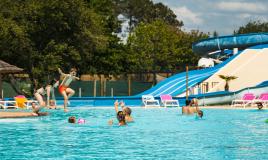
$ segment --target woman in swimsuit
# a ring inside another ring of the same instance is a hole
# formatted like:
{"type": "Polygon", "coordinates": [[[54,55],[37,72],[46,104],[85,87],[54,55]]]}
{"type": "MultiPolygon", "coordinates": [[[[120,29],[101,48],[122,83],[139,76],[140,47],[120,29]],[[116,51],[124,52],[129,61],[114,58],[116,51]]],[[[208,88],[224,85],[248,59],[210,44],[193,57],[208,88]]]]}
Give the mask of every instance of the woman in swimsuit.
{"type": "Polygon", "coordinates": [[[64,100],[64,111],[67,112],[68,112],[67,106],[68,104],[68,99],[72,96],[74,95],[75,91],[73,89],[69,88],[70,83],[74,80],[80,80],[80,78],[78,77],[76,77],[77,70],[74,68],[71,69],[69,74],[66,74],[62,72],[60,68],[58,68],[59,73],[64,77],[59,87],[59,91],[62,96],[63,96],[64,100]]]}

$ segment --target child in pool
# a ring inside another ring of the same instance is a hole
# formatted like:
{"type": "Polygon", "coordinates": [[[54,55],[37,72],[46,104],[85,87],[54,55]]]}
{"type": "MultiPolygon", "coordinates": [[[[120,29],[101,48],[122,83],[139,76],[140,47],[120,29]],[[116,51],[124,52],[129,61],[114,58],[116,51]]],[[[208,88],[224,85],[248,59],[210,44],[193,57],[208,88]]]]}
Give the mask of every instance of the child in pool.
{"type": "MultiPolygon", "coordinates": [[[[117,121],[118,119],[118,124],[119,126],[123,126],[126,125],[126,121],[125,114],[123,111],[119,111],[118,109],[118,105],[119,105],[118,101],[116,100],[114,104],[115,109],[116,113],[117,121]]],[[[113,123],[113,120],[109,120],[108,123],[110,125],[114,124],[113,123]]]]}
{"type": "MultiPolygon", "coordinates": [[[[76,117],[72,116],[68,118],[68,122],[71,123],[76,123],[76,117]]],[[[78,119],[77,123],[80,124],[81,124],[85,123],[85,119],[78,119]]]]}
{"type": "Polygon", "coordinates": [[[46,112],[39,112],[40,110],[40,106],[39,106],[34,102],[31,103],[33,113],[31,114],[34,116],[45,116],[49,114],[46,112]]]}
{"type": "Polygon", "coordinates": [[[126,122],[133,122],[134,121],[131,115],[132,111],[129,107],[126,107],[124,102],[122,101],[119,103],[121,107],[124,114],[125,114],[125,118],[126,122]]]}
{"type": "Polygon", "coordinates": [[[198,105],[198,101],[195,97],[194,100],[193,98],[188,106],[183,106],[182,109],[182,114],[190,114],[188,115],[192,114],[197,113],[197,116],[201,118],[203,117],[203,111],[199,109],[198,105]],[[196,107],[191,107],[193,105],[196,107]]]}
{"type": "Polygon", "coordinates": [[[72,116],[68,118],[68,122],[71,123],[76,123],[76,117],[72,116]]]}

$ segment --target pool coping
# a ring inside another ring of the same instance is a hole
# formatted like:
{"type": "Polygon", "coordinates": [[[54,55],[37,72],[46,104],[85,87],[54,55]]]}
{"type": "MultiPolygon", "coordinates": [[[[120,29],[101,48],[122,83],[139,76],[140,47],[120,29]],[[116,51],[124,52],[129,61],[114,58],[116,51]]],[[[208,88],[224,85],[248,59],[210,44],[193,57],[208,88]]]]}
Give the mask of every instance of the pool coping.
{"type": "MultiPolygon", "coordinates": [[[[245,109],[245,110],[248,109],[259,109],[256,107],[250,107],[252,106],[248,107],[243,107],[237,106],[233,107],[229,105],[226,105],[222,106],[199,106],[199,108],[210,109],[240,109],[238,110],[245,109]]],[[[268,108],[268,107],[263,107],[262,110],[267,110],[268,108]]]]}

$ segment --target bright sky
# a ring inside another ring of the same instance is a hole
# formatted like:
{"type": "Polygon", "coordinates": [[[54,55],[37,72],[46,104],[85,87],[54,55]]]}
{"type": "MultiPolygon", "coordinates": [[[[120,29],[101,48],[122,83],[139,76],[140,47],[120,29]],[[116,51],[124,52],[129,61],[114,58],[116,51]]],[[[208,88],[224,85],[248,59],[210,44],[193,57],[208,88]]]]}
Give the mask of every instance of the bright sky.
{"type": "Polygon", "coordinates": [[[176,15],[178,19],[184,21],[184,28],[187,32],[192,29],[197,29],[204,32],[208,32],[212,33],[216,30],[220,35],[229,35],[233,33],[233,31],[246,24],[251,20],[255,20],[268,21],[268,0],[153,0],[153,2],[161,2],[171,8],[176,15]]]}

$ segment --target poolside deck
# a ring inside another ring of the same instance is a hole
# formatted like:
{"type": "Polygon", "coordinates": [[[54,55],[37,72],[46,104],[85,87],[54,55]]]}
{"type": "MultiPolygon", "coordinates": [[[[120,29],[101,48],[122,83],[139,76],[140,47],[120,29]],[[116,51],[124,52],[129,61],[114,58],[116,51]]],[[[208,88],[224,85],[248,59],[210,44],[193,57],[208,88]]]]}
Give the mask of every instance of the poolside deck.
{"type": "MultiPolygon", "coordinates": [[[[3,118],[18,118],[33,117],[38,117],[38,115],[36,115],[31,112],[0,112],[0,119],[3,118]]],[[[45,112],[42,113],[41,112],[39,116],[45,116],[49,114],[45,112]]]]}
{"type": "MultiPolygon", "coordinates": [[[[255,106],[246,106],[248,107],[237,106],[233,107],[229,105],[220,105],[218,106],[199,106],[200,108],[211,109],[259,109],[255,106]]],[[[262,109],[268,109],[267,107],[263,107],[262,109]]]]}

